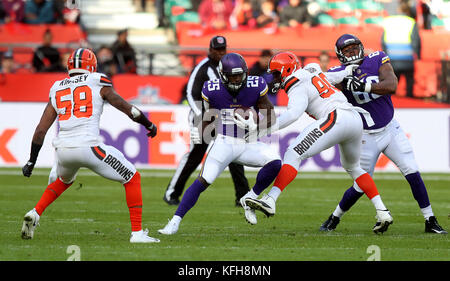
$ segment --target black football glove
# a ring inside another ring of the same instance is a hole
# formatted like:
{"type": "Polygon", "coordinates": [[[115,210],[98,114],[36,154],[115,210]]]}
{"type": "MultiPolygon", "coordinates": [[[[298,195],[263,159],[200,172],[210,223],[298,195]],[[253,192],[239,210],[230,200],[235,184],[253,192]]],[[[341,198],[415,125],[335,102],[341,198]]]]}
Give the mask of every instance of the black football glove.
{"type": "Polygon", "coordinates": [[[157,127],[156,125],[152,123],[149,127],[146,127],[146,128],[149,132],[148,131],[147,136],[152,138],[156,136],[157,132],[157,127]]]}
{"type": "Polygon", "coordinates": [[[30,161],[29,161],[23,166],[22,171],[24,176],[29,177],[31,176],[32,172],[32,171],[34,168],[35,163],[34,163],[30,161]]]}
{"type": "Polygon", "coordinates": [[[353,76],[348,76],[343,79],[342,84],[344,88],[345,89],[352,92],[370,92],[370,86],[366,85],[368,83],[365,83],[353,76]]]}

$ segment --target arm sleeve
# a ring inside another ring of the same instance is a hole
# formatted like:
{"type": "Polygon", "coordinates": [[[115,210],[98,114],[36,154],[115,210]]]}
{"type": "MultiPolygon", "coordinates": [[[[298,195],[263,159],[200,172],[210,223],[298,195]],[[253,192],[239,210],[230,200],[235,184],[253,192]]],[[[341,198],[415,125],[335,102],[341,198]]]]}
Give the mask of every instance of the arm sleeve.
{"type": "Polygon", "coordinates": [[[341,83],[344,78],[349,75],[348,71],[345,69],[343,69],[343,70],[335,72],[324,72],[324,74],[329,82],[334,85],[341,83]]]}
{"type": "Polygon", "coordinates": [[[204,81],[207,81],[208,79],[204,77],[204,74],[199,65],[193,71],[188,81],[186,92],[186,97],[189,105],[194,114],[198,116],[202,114],[201,93],[204,81]]]}

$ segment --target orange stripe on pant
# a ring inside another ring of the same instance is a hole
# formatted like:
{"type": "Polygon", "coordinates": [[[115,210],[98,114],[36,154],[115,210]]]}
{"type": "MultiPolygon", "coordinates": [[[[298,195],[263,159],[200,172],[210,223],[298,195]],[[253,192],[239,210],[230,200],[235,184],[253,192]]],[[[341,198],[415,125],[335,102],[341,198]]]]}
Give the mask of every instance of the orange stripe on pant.
{"type": "Polygon", "coordinates": [[[320,130],[322,130],[324,132],[328,131],[333,125],[334,125],[336,116],[335,111],[334,111],[329,114],[329,117],[326,122],[321,125],[320,130]]]}

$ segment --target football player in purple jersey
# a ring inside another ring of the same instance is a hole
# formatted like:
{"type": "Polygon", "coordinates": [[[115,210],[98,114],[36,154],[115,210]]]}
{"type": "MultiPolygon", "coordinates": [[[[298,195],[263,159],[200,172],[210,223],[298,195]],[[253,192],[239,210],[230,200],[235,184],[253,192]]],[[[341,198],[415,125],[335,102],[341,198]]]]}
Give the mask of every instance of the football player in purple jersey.
{"type": "MultiPolygon", "coordinates": [[[[375,124],[369,127],[364,121],[364,132],[362,142],[360,162],[362,168],[372,175],[380,153],[385,154],[399,169],[410,185],[412,193],[425,219],[425,232],[443,234],[448,234],[438,223],[433,213],[427,191],[417,166],[412,147],[406,135],[399,124],[394,118],[394,108],[390,96],[396,92],[398,81],[395,75],[388,56],[382,51],[377,51],[365,56],[363,44],[356,36],[349,34],[344,34],[337,39],[335,46],[335,52],[342,65],[331,68],[328,72],[340,71],[350,64],[359,64],[358,68],[353,71],[353,75],[345,78],[340,85],[349,102],[355,106],[363,108],[370,113],[375,124]]],[[[341,200],[334,211],[320,227],[320,231],[330,231],[335,229],[344,213],[350,209],[364,193],[354,181],[352,187],[346,190],[341,200]]]]}
{"type": "Polygon", "coordinates": [[[202,133],[203,138],[210,137],[207,132],[213,132],[212,127],[215,128],[216,135],[212,146],[206,157],[205,162],[198,177],[186,191],[173,217],[164,228],[157,231],[162,234],[171,235],[177,233],[181,220],[185,215],[196,203],[201,193],[206,190],[231,162],[253,167],[262,167],[258,172],[255,185],[240,201],[245,213],[246,220],[251,224],[257,224],[255,211],[244,204],[246,198],[257,198],[260,193],[274,181],[281,167],[281,158],[268,144],[247,138],[246,131],[268,128],[275,120],[275,115],[273,111],[273,105],[267,97],[268,87],[264,79],[258,76],[248,76],[248,67],[242,56],[236,53],[228,53],[220,59],[219,70],[220,79],[206,81],[203,86],[202,95],[206,112],[203,118],[202,133]],[[256,111],[248,113],[248,118],[254,118],[258,111],[263,115],[261,121],[254,123],[254,128],[243,129],[236,124],[246,120],[234,111],[238,108],[245,109],[252,108],[256,111]],[[209,117],[215,117],[214,121],[209,117]]]}

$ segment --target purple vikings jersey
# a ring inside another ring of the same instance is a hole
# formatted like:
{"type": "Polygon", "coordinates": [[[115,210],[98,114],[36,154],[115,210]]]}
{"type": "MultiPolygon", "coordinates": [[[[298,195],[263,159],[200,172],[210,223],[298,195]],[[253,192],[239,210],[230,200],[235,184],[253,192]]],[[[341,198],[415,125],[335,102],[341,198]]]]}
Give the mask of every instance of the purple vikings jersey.
{"type": "MultiPolygon", "coordinates": [[[[378,95],[373,93],[357,92],[353,93],[344,89],[343,91],[349,102],[355,106],[361,107],[370,113],[375,125],[368,127],[363,117],[364,129],[377,129],[386,126],[392,119],[394,115],[394,109],[390,95],[378,95]]],[[[390,58],[382,51],[376,51],[364,57],[362,64],[354,71],[355,78],[356,77],[364,82],[379,83],[379,68],[384,64],[390,62],[390,58]]],[[[328,72],[335,72],[345,69],[345,65],[342,65],[331,68],[328,72]]]]}
{"type": "Polygon", "coordinates": [[[237,137],[243,137],[245,132],[234,123],[233,118],[234,110],[237,108],[253,108],[257,110],[256,106],[259,98],[267,94],[268,87],[264,79],[258,76],[248,76],[246,83],[244,84],[236,95],[231,95],[223,83],[218,79],[210,80],[205,82],[202,89],[202,98],[209,103],[210,110],[218,110],[220,117],[216,119],[216,133],[228,136],[237,137]]]}

